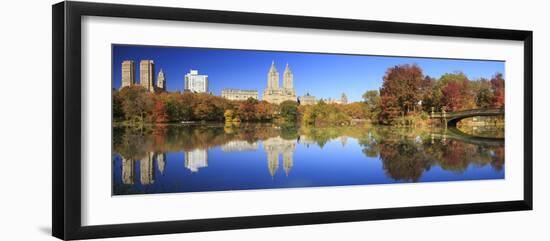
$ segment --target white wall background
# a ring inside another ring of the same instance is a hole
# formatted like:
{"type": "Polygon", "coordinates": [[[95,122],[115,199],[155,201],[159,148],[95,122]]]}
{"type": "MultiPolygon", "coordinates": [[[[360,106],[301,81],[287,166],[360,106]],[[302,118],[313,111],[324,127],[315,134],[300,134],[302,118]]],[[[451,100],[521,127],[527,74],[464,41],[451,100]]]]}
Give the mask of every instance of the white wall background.
{"type": "MultiPolygon", "coordinates": [[[[534,201],[535,211],[517,212],[379,221],[256,229],[124,238],[118,240],[231,240],[292,240],[301,239],[332,240],[336,239],[357,240],[462,240],[548,240],[550,236],[549,222],[550,216],[550,190],[547,179],[550,162],[547,157],[545,135],[550,133],[546,118],[550,118],[547,99],[550,83],[544,74],[550,52],[550,29],[549,6],[543,1],[491,1],[467,0],[448,2],[435,0],[427,1],[375,1],[371,2],[344,0],[322,2],[318,0],[299,1],[293,0],[260,1],[234,0],[155,0],[112,0],[108,2],[174,6],[196,8],[320,16],[395,21],[534,30],[534,120],[534,201]]],[[[0,138],[2,158],[0,213],[0,240],[55,240],[48,234],[51,230],[51,6],[56,1],[29,0],[4,2],[0,10],[0,64],[2,73],[0,83],[0,138]]]]}

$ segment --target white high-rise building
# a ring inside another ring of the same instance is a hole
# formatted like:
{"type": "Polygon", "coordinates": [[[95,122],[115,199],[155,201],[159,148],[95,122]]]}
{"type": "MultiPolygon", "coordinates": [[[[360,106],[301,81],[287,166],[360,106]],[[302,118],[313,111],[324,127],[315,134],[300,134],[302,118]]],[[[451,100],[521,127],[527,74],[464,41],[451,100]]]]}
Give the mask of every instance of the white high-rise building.
{"type": "Polygon", "coordinates": [[[184,91],[188,91],[196,93],[204,93],[208,92],[208,75],[199,75],[198,70],[190,70],[190,72],[185,75],[184,84],[184,91]]]}

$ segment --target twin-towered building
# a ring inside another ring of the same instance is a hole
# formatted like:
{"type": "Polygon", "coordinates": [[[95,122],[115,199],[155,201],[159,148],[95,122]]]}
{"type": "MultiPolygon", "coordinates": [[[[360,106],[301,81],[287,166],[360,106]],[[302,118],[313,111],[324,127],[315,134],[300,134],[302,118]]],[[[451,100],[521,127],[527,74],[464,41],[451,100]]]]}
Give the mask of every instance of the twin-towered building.
{"type": "MultiPolygon", "coordinates": [[[[264,100],[270,103],[279,104],[283,102],[288,100],[293,101],[297,101],[296,93],[293,86],[293,74],[287,62],[283,75],[283,84],[282,89],[279,85],[279,73],[276,68],[274,61],[273,61],[267,75],[267,87],[263,93],[263,100],[264,100]]],[[[243,101],[251,98],[259,100],[259,94],[257,90],[253,90],[231,89],[227,88],[222,90],[221,96],[226,99],[243,101]]]]}
{"type": "MultiPolygon", "coordinates": [[[[139,85],[141,86],[150,92],[159,92],[166,91],[166,80],[162,68],[159,72],[155,83],[155,65],[153,60],[141,60],[140,63],[139,75],[140,77],[139,85]]],[[[137,85],[135,78],[135,64],[133,60],[126,60],[122,62],[122,76],[121,85],[120,89],[129,86],[137,85]]]]}
{"type": "Polygon", "coordinates": [[[297,96],[293,84],[293,74],[287,62],[283,75],[283,85],[281,89],[279,86],[279,73],[276,68],[274,61],[273,61],[267,76],[267,87],[264,91],[262,99],[270,103],[279,104],[283,102],[288,100],[293,101],[297,101],[297,96]]]}

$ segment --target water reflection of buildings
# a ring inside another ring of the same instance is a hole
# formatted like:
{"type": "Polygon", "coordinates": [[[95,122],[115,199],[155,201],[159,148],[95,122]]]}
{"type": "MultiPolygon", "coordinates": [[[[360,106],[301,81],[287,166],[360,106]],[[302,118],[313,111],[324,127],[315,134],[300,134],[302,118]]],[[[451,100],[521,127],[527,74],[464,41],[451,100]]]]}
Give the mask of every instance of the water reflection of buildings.
{"type": "MultiPolygon", "coordinates": [[[[300,135],[297,141],[300,144],[302,144],[306,146],[307,147],[309,147],[309,145],[317,145],[318,143],[317,141],[306,135],[300,135]]],[[[348,141],[348,136],[341,136],[336,139],[339,140],[342,145],[342,146],[346,146],[346,145],[348,141]]],[[[332,140],[331,138],[330,140],[332,140]]]]}
{"type": "Polygon", "coordinates": [[[148,152],[142,159],[138,160],[134,160],[130,159],[122,158],[122,182],[125,184],[135,184],[135,165],[136,161],[139,161],[140,173],[140,184],[145,185],[153,184],[155,178],[154,173],[154,164],[155,160],[159,171],[163,174],[166,166],[165,157],[164,153],[148,152]]]}
{"type": "Polygon", "coordinates": [[[141,184],[145,185],[154,183],[154,178],[153,163],[154,153],[150,152],[146,157],[140,160],[140,178],[141,184]]]}
{"type": "Polygon", "coordinates": [[[339,139],[343,147],[344,146],[347,144],[348,138],[347,136],[340,136],[339,139]]]}
{"type": "MultiPolygon", "coordinates": [[[[165,153],[148,152],[143,158],[137,160],[122,158],[122,180],[123,184],[135,184],[136,162],[139,162],[139,180],[142,185],[149,185],[155,183],[155,164],[161,175],[164,175],[167,163],[165,153]]],[[[187,168],[192,172],[198,172],[199,169],[208,166],[207,157],[207,150],[196,149],[196,150],[185,152],[185,167],[187,168]]]]}
{"type": "Polygon", "coordinates": [[[158,168],[161,173],[161,175],[164,175],[164,172],[166,164],[165,154],[164,153],[160,153],[158,154],[157,155],[157,162],[158,168]]]}
{"type": "Polygon", "coordinates": [[[199,169],[208,166],[208,154],[206,149],[196,149],[191,151],[185,152],[185,167],[189,169],[192,172],[198,172],[199,169]]]}
{"type": "Polygon", "coordinates": [[[227,152],[238,152],[251,151],[255,151],[259,148],[257,142],[251,143],[250,143],[246,141],[234,140],[236,141],[230,141],[225,144],[224,143],[221,147],[222,151],[227,152]]]}
{"type": "Polygon", "coordinates": [[[290,171],[293,166],[293,154],[295,150],[296,146],[295,140],[286,140],[280,137],[276,137],[268,139],[263,142],[263,147],[267,154],[268,168],[270,173],[273,178],[279,166],[279,156],[282,152],[283,160],[283,167],[287,177],[290,171]]]}
{"type": "MultiPolygon", "coordinates": [[[[130,159],[122,158],[122,182],[125,184],[135,184],[138,177],[140,185],[149,185],[155,183],[155,175],[165,175],[167,162],[165,153],[155,152],[147,152],[142,159],[130,159]]],[[[266,153],[267,164],[270,175],[274,178],[281,164],[286,176],[288,176],[294,164],[293,156],[296,149],[296,144],[302,144],[307,145],[316,143],[313,139],[302,134],[298,139],[287,140],[279,136],[267,139],[262,142],[263,148],[266,153]],[[282,164],[279,161],[282,155],[282,164]]],[[[184,165],[190,172],[195,173],[199,172],[201,168],[208,167],[208,149],[195,149],[190,151],[184,151],[184,165]]],[[[258,151],[259,147],[259,142],[255,142],[251,143],[243,140],[234,140],[221,145],[221,150],[225,152],[237,152],[258,151]]],[[[340,142],[345,145],[347,141],[347,137],[339,137],[340,142]]]]}
{"type": "Polygon", "coordinates": [[[308,145],[313,145],[317,143],[316,141],[306,135],[300,135],[298,139],[298,143],[305,145],[308,147],[310,146],[308,145]]]}

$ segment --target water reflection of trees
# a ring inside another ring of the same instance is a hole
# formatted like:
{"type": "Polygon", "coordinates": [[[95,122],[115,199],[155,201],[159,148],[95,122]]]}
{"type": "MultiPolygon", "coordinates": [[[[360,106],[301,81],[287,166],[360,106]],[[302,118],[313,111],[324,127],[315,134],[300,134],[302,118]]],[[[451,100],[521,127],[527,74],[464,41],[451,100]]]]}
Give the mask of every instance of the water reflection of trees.
{"type": "Polygon", "coordinates": [[[487,145],[472,143],[440,133],[433,135],[434,130],[400,129],[393,127],[356,127],[338,127],[322,128],[287,126],[274,126],[270,124],[262,124],[212,125],[205,124],[186,126],[182,125],[130,128],[118,127],[113,129],[113,151],[122,157],[123,172],[122,176],[125,184],[133,184],[134,171],[133,166],[136,160],[140,160],[140,183],[145,184],[154,183],[153,168],[155,162],[158,170],[164,173],[165,165],[164,152],[183,152],[185,156],[185,165],[190,171],[195,172],[208,166],[207,149],[220,145],[223,152],[257,151],[259,142],[263,143],[270,175],[274,176],[279,166],[279,156],[282,155],[284,170],[287,176],[294,164],[293,156],[297,144],[316,145],[322,148],[329,142],[338,141],[345,145],[348,137],[357,140],[365,157],[380,158],[385,174],[395,180],[411,182],[419,181],[425,172],[437,166],[444,170],[463,174],[469,166],[481,167],[489,165],[496,170],[502,170],[504,166],[504,145],[487,145]]]}
{"type": "Polygon", "coordinates": [[[403,129],[399,130],[387,128],[372,128],[368,130],[368,137],[358,140],[363,147],[363,153],[370,157],[374,157],[378,156],[381,160],[385,171],[387,175],[396,180],[416,182],[421,178],[424,172],[429,170],[434,166],[439,166],[442,170],[451,171],[457,173],[464,173],[471,164],[477,167],[489,165],[496,170],[501,170],[504,166],[504,146],[479,145],[468,143],[462,140],[448,139],[434,139],[429,130],[423,131],[414,131],[403,129]]]}
{"type": "Polygon", "coordinates": [[[187,152],[197,149],[205,150],[216,146],[220,146],[236,140],[252,143],[272,137],[280,136],[280,130],[267,125],[262,126],[252,125],[227,126],[221,125],[195,125],[191,126],[175,125],[169,126],[153,126],[138,128],[132,128],[118,127],[114,128],[113,134],[114,152],[128,159],[138,159],[146,155],[147,151],[162,152],[178,152],[182,151],[187,152]]]}

